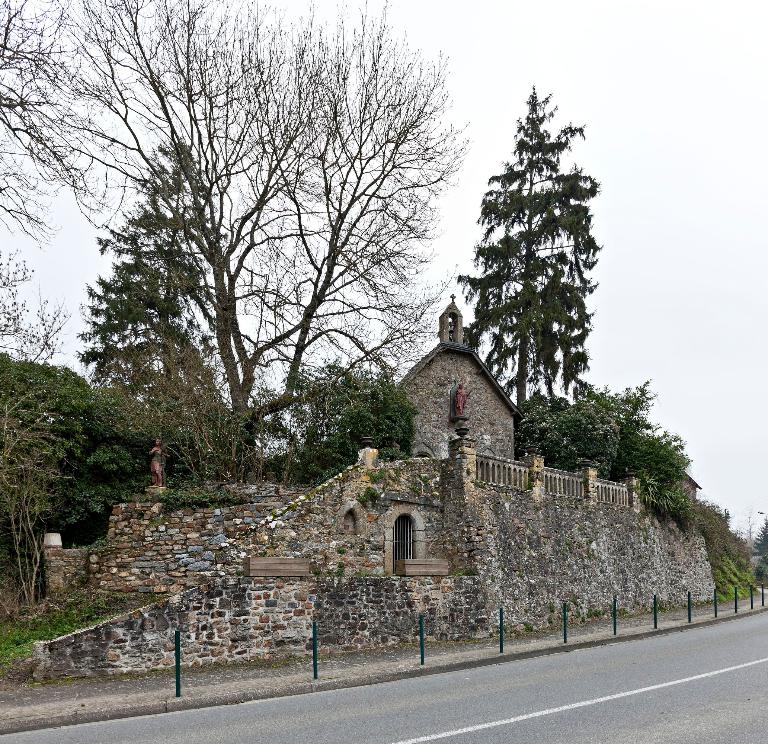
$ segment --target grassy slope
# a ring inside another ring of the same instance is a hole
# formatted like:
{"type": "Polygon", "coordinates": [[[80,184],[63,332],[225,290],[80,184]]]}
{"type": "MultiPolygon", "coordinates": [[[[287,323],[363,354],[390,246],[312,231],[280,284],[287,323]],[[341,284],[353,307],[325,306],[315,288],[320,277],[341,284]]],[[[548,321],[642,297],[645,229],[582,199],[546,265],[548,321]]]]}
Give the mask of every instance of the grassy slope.
{"type": "Polygon", "coordinates": [[[749,550],[745,542],[730,530],[726,515],[718,506],[705,502],[697,502],[694,507],[695,522],[705,539],[708,556],[713,569],[715,583],[720,601],[728,601],[733,599],[734,586],[739,587],[739,596],[749,597],[749,586],[755,586],[757,583],[751,569],[749,558],[749,550]]]}
{"type": "Polygon", "coordinates": [[[153,596],[118,593],[110,593],[81,590],[69,594],[65,597],[48,600],[32,609],[26,608],[15,618],[4,618],[0,620],[0,676],[4,673],[13,661],[28,656],[35,641],[51,639],[97,623],[108,618],[134,609],[158,598],[153,596]]]}

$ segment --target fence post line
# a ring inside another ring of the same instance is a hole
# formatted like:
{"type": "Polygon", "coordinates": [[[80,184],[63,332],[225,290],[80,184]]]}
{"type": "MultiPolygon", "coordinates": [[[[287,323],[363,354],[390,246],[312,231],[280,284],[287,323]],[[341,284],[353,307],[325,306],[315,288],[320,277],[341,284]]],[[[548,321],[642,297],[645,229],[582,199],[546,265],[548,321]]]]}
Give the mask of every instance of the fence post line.
{"type": "Polygon", "coordinates": [[[687,593],[687,605],[688,619],[688,623],[692,623],[692,602],[691,593],[689,590],[687,593]]]}
{"type": "Polygon", "coordinates": [[[499,608],[499,653],[502,654],[504,653],[504,610],[503,606],[499,608]]]}
{"type": "Polygon", "coordinates": [[[420,651],[420,665],[424,665],[425,661],[425,655],[424,632],[424,619],[423,614],[419,614],[419,629],[420,651]]]}
{"type": "Polygon", "coordinates": [[[617,595],[614,594],[613,598],[612,607],[613,636],[617,636],[617,595]]]}
{"type": "Polygon", "coordinates": [[[653,625],[654,629],[658,629],[658,611],[657,594],[653,594],[653,625]]]}
{"type": "Polygon", "coordinates": [[[562,602],[562,610],[563,632],[563,642],[567,643],[568,636],[567,631],[567,623],[568,615],[567,602],[562,602]]]}
{"type": "Polygon", "coordinates": [[[317,625],[316,621],[312,621],[312,642],[313,664],[313,679],[318,680],[318,638],[317,625]]]}
{"type": "Polygon", "coordinates": [[[175,695],[177,698],[181,697],[181,634],[179,629],[176,629],[174,636],[175,666],[175,695]]]}
{"type": "Polygon", "coordinates": [[[717,588],[715,587],[713,594],[714,613],[714,617],[717,618],[718,616],[718,603],[717,588]]]}
{"type": "Polygon", "coordinates": [[[734,614],[738,613],[738,589],[736,585],[734,585],[734,614]]]}

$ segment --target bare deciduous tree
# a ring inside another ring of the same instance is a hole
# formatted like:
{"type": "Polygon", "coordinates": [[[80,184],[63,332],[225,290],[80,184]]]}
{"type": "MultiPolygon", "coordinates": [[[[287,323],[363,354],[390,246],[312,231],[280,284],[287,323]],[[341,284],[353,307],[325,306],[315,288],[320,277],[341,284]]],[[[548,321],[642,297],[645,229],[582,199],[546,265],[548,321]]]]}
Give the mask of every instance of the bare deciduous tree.
{"type": "Polygon", "coordinates": [[[5,402],[0,412],[0,529],[8,534],[17,582],[23,604],[33,604],[36,598],[42,558],[44,519],[52,510],[51,487],[58,474],[50,454],[51,439],[49,413],[41,405],[35,416],[22,423],[16,412],[23,406],[29,406],[30,401],[23,399],[5,402]]]}
{"type": "Polygon", "coordinates": [[[233,409],[261,413],[281,410],[292,402],[299,373],[334,358],[352,366],[366,360],[392,364],[424,330],[423,317],[434,299],[420,282],[427,257],[424,245],[436,222],[435,199],[459,164],[463,148],[458,133],[443,121],[448,104],[443,64],[428,64],[393,39],[384,19],[374,24],[365,19],[350,32],[343,24],[330,32],[309,20],[287,28],[248,9],[235,15],[180,0],[86,0],[78,32],[83,63],[75,93],[84,104],[78,132],[91,143],[88,153],[130,200],[147,186],[179,172],[183,184],[169,183],[163,205],[171,223],[181,227],[204,289],[197,309],[212,331],[233,409]],[[254,401],[256,387],[271,393],[254,401]]]}
{"type": "Polygon", "coordinates": [[[16,227],[33,236],[45,236],[49,232],[44,218],[45,198],[51,184],[64,182],[79,189],[79,181],[73,157],[77,148],[70,147],[73,132],[68,129],[69,112],[66,81],[72,58],[64,46],[66,20],[62,8],[53,0],[0,0],[0,225],[7,229],[16,227]]]}
{"type": "Polygon", "coordinates": [[[26,301],[22,298],[20,290],[32,277],[25,263],[15,254],[4,257],[0,252],[0,352],[6,353],[15,359],[39,362],[49,362],[59,349],[61,332],[68,317],[62,305],[53,305],[41,297],[35,309],[31,309],[26,301]]]}

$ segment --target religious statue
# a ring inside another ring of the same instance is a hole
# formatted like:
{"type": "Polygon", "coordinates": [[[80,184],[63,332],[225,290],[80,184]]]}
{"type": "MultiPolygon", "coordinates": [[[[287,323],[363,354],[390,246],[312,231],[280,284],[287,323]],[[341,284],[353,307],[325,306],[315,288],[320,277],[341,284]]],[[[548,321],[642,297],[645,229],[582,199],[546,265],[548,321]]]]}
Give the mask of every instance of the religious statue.
{"type": "Polygon", "coordinates": [[[150,468],[152,479],[152,487],[157,488],[165,488],[166,484],[165,477],[165,468],[166,456],[164,447],[160,438],[156,439],[153,447],[149,453],[151,460],[150,468]]]}
{"type": "Polygon", "coordinates": [[[452,392],[451,418],[453,420],[466,418],[465,411],[466,403],[471,394],[467,391],[462,382],[459,382],[454,388],[452,392]]]}

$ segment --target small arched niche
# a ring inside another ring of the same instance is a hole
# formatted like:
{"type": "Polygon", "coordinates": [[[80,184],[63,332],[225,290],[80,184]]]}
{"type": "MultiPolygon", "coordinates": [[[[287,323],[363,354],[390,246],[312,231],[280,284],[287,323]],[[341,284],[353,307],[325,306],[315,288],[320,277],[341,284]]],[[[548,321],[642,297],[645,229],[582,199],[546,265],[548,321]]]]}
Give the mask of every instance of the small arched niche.
{"type": "Polygon", "coordinates": [[[366,511],[358,501],[347,501],[341,508],[338,513],[337,524],[338,530],[346,536],[356,536],[365,535],[368,521],[366,511]]]}

